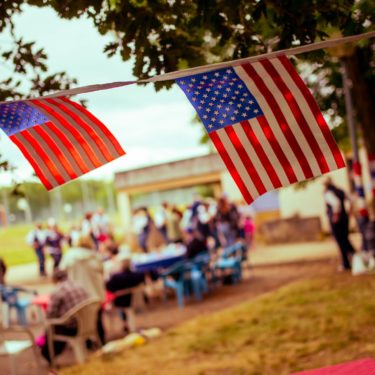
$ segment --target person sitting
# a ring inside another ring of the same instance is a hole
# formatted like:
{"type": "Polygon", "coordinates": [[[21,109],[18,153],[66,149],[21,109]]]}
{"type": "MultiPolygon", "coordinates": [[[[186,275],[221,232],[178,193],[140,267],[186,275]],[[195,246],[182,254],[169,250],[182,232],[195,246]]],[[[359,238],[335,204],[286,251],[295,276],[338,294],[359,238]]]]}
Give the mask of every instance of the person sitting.
{"type": "MultiPolygon", "coordinates": [[[[67,272],[58,269],[54,271],[52,280],[57,285],[56,289],[52,292],[47,312],[47,319],[60,318],[66,313],[77,305],[89,298],[87,291],[82,287],[67,278],[67,272]]],[[[75,320],[71,320],[63,325],[54,326],[54,333],[59,334],[73,336],[77,335],[77,323],[75,320]]],[[[44,358],[50,363],[51,361],[48,346],[48,340],[45,340],[41,348],[41,352],[44,358]]],[[[59,355],[64,349],[67,343],[58,341],[54,341],[53,345],[55,355],[59,355]]]]}
{"type": "MultiPolygon", "coordinates": [[[[145,282],[145,275],[140,272],[136,272],[131,269],[131,264],[129,256],[123,256],[121,260],[121,271],[111,276],[106,285],[108,291],[115,294],[123,290],[135,287],[145,282]]],[[[128,293],[129,294],[120,295],[114,298],[114,306],[121,308],[126,308],[131,306],[132,294],[128,293]]],[[[125,312],[122,316],[124,323],[124,331],[127,332],[128,328],[126,322],[126,317],[125,312]]]]}
{"type": "Polygon", "coordinates": [[[118,259],[119,249],[116,243],[111,243],[106,246],[106,253],[108,256],[106,260],[105,260],[103,264],[104,270],[104,278],[106,281],[109,280],[112,275],[117,273],[121,271],[121,264],[119,260],[118,259]]]}
{"type": "MultiPolygon", "coordinates": [[[[67,271],[69,279],[80,285],[86,289],[90,297],[98,299],[101,301],[105,301],[105,290],[103,268],[103,264],[99,255],[95,250],[95,244],[91,237],[83,234],[77,241],[77,245],[69,250],[64,256],[59,268],[67,271]]],[[[99,308],[97,325],[98,329],[98,334],[103,345],[105,342],[105,334],[102,319],[103,310],[99,308]]]]}
{"type": "Polygon", "coordinates": [[[205,240],[202,237],[199,231],[191,228],[186,231],[186,253],[185,255],[187,259],[192,259],[196,257],[196,256],[200,254],[208,251],[207,245],[205,240]]]}

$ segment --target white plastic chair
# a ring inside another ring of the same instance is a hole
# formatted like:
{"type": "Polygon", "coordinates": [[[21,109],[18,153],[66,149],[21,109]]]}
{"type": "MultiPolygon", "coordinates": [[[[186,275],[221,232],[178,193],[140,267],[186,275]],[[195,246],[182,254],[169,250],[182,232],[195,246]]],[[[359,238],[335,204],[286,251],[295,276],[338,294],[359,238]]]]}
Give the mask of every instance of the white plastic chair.
{"type": "Polygon", "coordinates": [[[40,359],[40,354],[34,342],[34,337],[30,330],[24,327],[14,327],[9,328],[0,328],[0,357],[9,357],[10,363],[10,370],[9,374],[13,375],[17,375],[17,369],[16,364],[18,356],[19,355],[29,349],[32,349],[34,354],[35,360],[35,364],[37,365],[37,369],[35,373],[42,374],[44,373],[42,369],[43,369],[40,359]],[[10,335],[15,336],[16,334],[25,336],[28,338],[23,340],[11,338],[13,339],[6,339],[5,336],[10,335]]]}
{"type": "Polygon", "coordinates": [[[143,297],[145,285],[143,284],[138,285],[138,286],[131,288],[120,290],[114,293],[115,298],[122,296],[128,295],[132,295],[131,300],[131,304],[129,307],[123,308],[115,306],[116,309],[124,311],[126,315],[129,332],[136,332],[136,319],[135,312],[140,309],[144,306],[144,295],[143,297]]]}
{"type": "Polygon", "coordinates": [[[80,364],[84,363],[87,356],[86,345],[86,339],[95,339],[96,343],[100,346],[101,342],[98,335],[97,328],[98,311],[101,305],[101,300],[90,298],[77,305],[66,313],[63,317],[56,319],[51,319],[47,320],[47,333],[48,347],[52,366],[55,367],[55,358],[53,344],[54,341],[62,341],[68,343],[72,348],[76,357],[76,361],[80,364]],[[64,325],[72,319],[75,319],[77,323],[77,336],[67,336],[54,333],[54,326],[64,325]]]}

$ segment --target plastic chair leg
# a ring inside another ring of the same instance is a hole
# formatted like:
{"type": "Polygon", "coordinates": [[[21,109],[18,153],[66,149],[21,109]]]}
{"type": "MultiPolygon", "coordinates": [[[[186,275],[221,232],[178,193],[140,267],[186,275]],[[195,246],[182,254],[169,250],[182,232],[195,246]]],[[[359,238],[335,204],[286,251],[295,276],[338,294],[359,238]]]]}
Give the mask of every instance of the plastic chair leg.
{"type": "Polygon", "coordinates": [[[82,364],[85,363],[87,353],[86,355],[85,341],[84,343],[83,340],[79,339],[77,339],[71,342],[71,343],[75,356],[76,360],[78,364],[82,364]]]}
{"type": "Polygon", "coordinates": [[[175,288],[178,304],[179,307],[182,308],[184,307],[184,289],[182,284],[178,283],[177,282],[175,288]]]}
{"type": "Polygon", "coordinates": [[[134,310],[131,308],[126,308],[125,310],[127,321],[127,327],[128,325],[129,332],[135,332],[136,330],[136,322],[134,310]]]}
{"type": "Polygon", "coordinates": [[[23,326],[27,326],[27,325],[26,308],[17,308],[17,313],[18,323],[23,326]]]}

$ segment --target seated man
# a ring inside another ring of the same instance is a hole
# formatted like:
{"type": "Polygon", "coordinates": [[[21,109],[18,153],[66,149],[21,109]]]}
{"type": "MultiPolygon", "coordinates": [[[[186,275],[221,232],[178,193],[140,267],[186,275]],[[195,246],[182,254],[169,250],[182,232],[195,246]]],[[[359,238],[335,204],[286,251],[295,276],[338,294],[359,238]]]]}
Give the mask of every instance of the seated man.
{"type": "MultiPolygon", "coordinates": [[[[135,287],[145,282],[145,275],[139,272],[135,272],[131,270],[131,263],[129,257],[123,256],[121,260],[121,271],[111,276],[106,284],[107,290],[114,294],[123,290],[135,287]]],[[[132,296],[130,293],[128,294],[121,295],[115,298],[114,303],[115,307],[124,308],[130,307],[131,303],[132,296]]],[[[123,314],[124,326],[124,331],[128,331],[126,323],[126,316],[127,315],[123,314]]]]}
{"type": "MultiPolygon", "coordinates": [[[[89,298],[88,294],[84,288],[67,279],[67,272],[58,269],[54,271],[53,278],[53,282],[57,285],[56,289],[52,292],[47,312],[47,319],[60,318],[71,309],[80,303],[89,298]]],[[[73,336],[77,334],[77,324],[75,320],[71,320],[64,325],[54,327],[55,333],[65,335],[73,336]]],[[[54,351],[55,355],[59,354],[64,350],[66,343],[58,341],[54,341],[54,351]]],[[[49,363],[50,361],[50,354],[48,348],[48,343],[46,339],[41,349],[42,355],[46,358],[49,363]]]]}
{"type": "Polygon", "coordinates": [[[187,231],[186,248],[186,258],[188,259],[192,259],[196,257],[196,256],[200,254],[208,251],[206,242],[202,237],[199,231],[194,229],[188,229],[187,231]]]}

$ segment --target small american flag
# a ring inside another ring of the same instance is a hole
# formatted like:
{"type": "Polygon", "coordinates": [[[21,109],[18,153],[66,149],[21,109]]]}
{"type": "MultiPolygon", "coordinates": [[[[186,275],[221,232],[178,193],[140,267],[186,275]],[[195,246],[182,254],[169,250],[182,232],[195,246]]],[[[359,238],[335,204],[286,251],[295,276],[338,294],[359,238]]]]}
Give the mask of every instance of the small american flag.
{"type": "Polygon", "coordinates": [[[279,57],[189,76],[177,79],[177,83],[184,92],[198,113],[210,137],[235,181],[247,203],[251,203],[254,199],[268,191],[317,176],[345,166],[345,162],[319,109],[308,89],[286,56],[279,57]]]}
{"type": "Polygon", "coordinates": [[[0,104],[0,127],[19,148],[34,169],[41,181],[48,190],[63,184],[107,163],[125,154],[119,143],[105,126],[94,116],[82,106],[64,97],[42,99],[0,104]]]}

